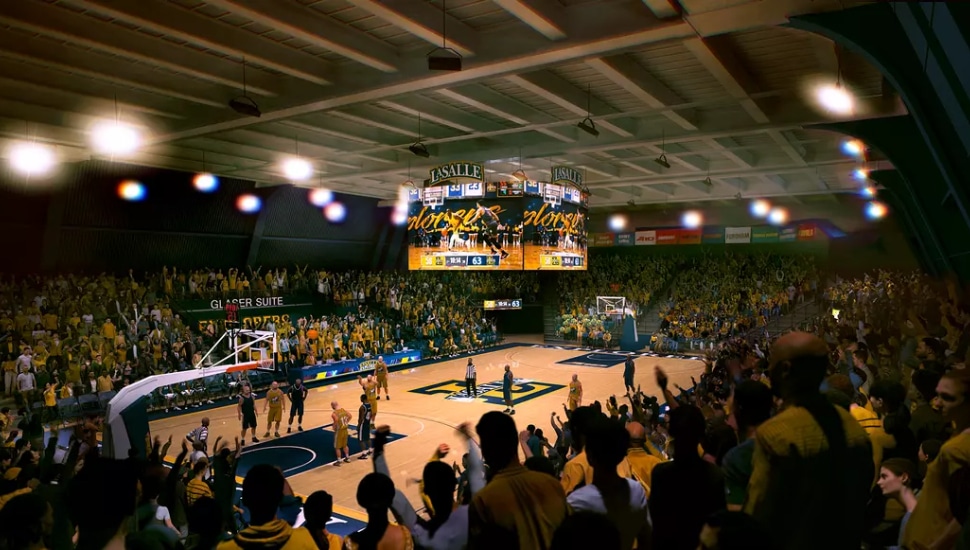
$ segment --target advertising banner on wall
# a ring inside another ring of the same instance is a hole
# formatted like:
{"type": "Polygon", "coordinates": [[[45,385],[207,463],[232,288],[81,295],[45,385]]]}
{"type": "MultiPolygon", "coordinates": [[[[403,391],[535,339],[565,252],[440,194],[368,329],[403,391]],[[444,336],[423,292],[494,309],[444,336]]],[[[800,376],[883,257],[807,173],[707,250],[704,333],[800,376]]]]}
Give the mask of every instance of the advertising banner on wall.
{"type": "Polygon", "coordinates": [[[658,229],[656,232],[656,241],[657,245],[674,245],[678,244],[680,231],[679,229],[658,229]]]}
{"type": "Polygon", "coordinates": [[[775,243],[779,242],[779,231],[776,227],[768,226],[758,226],[752,228],[751,241],[753,243],[775,243]]]}
{"type": "Polygon", "coordinates": [[[815,224],[800,224],[798,227],[797,240],[815,240],[817,232],[817,228],[815,224]]]}
{"type": "Polygon", "coordinates": [[[593,239],[592,242],[594,247],[609,247],[614,246],[615,239],[615,235],[612,233],[595,233],[592,235],[593,239]]]}
{"type": "Polygon", "coordinates": [[[647,231],[636,231],[635,236],[635,245],[640,246],[649,246],[656,245],[656,230],[649,230],[647,231]]]}
{"type": "Polygon", "coordinates": [[[724,244],[725,240],[725,233],[723,227],[706,227],[703,229],[701,241],[704,244],[724,244]]]}
{"type": "Polygon", "coordinates": [[[685,245],[693,245],[700,244],[702,239],[702,230],[698,228],[696,229],[682,229],[679,231],[678,244],[685,245]]]}
{"type": "Polygon", "coordinates": [[[616,246],[634,246],[635,242],[635,233],[621,233],[616,235],[616,246]]]}
{"type": "Polygon", "coordinates": [[[727,244],[749,244],[751,241],[751,227],[725,227],[725,238],[724,242],[727,244]]]}
{"type": "MultiPolygon", "coordinates": [[[[307,382],[332,378],[343,375],[359,373],[373,370],[376,364],[376,359],[370,358],[363,358],[359,359],[349,359],[342,361],[336,361],[302,367],[302,379],[307,382]]],[[[390,367],[405,364],[419,362],[422,358],[421,350],[409,350],[383,355],[385,363],[390,367]]]]}
{"type": "Polygon", "coordinates": [[[797,240],[797,227],[790,226],[781,229],[779,233],[779,241],[784,242],[791,242],[797,240]]]}

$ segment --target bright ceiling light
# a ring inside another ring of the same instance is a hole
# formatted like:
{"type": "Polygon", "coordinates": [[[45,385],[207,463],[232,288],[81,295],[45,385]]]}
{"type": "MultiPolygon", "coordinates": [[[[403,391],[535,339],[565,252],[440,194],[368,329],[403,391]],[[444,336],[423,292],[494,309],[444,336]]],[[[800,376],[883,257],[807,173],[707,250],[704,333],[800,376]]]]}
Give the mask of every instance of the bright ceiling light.
{"type": "Polygon", "coordinates": [[[100,153],[112,155],[125,155],[130,154],[137,150],[141,143],[140,135],[132,126],[116,121],[101,122],[93,128],[92,133],[93,147],[100,153]]]}
{"type": "Polygon", "coordinates": [[[32,142],[18,143],[11,146],[8,155],[9,161],[13,169],[18,172],[28,176],[41,176],[46,174],[51,170],[55,163],[55,156],[53,151],[50,147],[40,144],[32,142]]]}
{"type": "Polygon", "coordinates": [[[391,220],[394,225],[401,226],[407,223],[408,216],[406,211],[395,210],[392,214],[391,220]]]}
{"type": "Polygon", "coordinates": [[[247,213],[257,213],[261,208],[262,201],[258,196],[250,194],[243,194],[238,197],[236,203],[237,208],[240,212],[247,213]]]}
{"type": "Polygon", "coordinates": [[[124,200],[131,202],[138,202],[143,200],[147,194],[144,186],[142,183],[132,180],[127,180],[120,183],[117,189],[118,196],[124,200]]]}
{"type": "Polygon", "coordinates": [[[868,179],[869,175],[869,170],[864,168],[855,168],[852,173],[853,178],[859,181],[864,181],[868,179]]]}
{"type": "Polygon", "coordinates": [[[611,230],[616,231],[621,231],[626,228],[627,222],[627,217],[622,214],[613,214],[609,219],[608,223],[611,230]]]}
{"type": "Polygon", "coordinates": [[[849,156],[860,157],[865,153],[865,145],[859,140],[851,139],[843,141],[842,146],[842,151],[849,156]]]}
{"type": "Polygon", "coordinates": [[[771,206],[769,202],[763,199],[759,199],[752,202],[750,206],[750,211],[752,215],[759,218],[763,218],[767,216],[771,210],[771,206]]]}
{"type": "Polygon", "coordinates": [[[683,214],[682,219],[682,223],[684,227],[691,229],[695,229],[700,227],[703,222],[703,218],[700,212],[696,211],[688,211],[683,214]]]}
{"type": "Polygon", "coordinates": [[[302,158],[294,157],[285,160],[282,166],[283,172],[286,178],[292,181],[302,181],[311,177],[313,173],[313,167],[308,161],[302,158]]]}
{"type": "Polygon", "coordinates": [[[873,186],[870,185],[865,187],[860,190],[860,195],[865,198],[870,199],[877,197],[877,189],[873,186]]]}
{"type": "Polygon", "coordinates": [[[214,192],[218,188],[219,182],[217,177],[208,173],[200,173],[195,176],[193,180],[193,184],[196,189],[201,192],[208,193],[214,192]]]}
{"type": "Polygon", "coordinates": [[[888,212],[888,209],[882,202],[872,201],[867,204],[865,213],[867,217],[872,220],[877,220],[886,216],[888,212]]]}
{"type": "Polygon", "coordinates": [[[333,201],[333,193],[331,190],[324,188],[317,188],[309,191],[309,201],[315,206],[321,208],[329,204],[333,201]]]}
{"type": "Polygon", "coordinates": [[[853,113],[855,106],[855,100],[853,96],[845,87],[840,84],[827,84],[819,87],[816,91],[816,98],[821,107],[833,114],[842,115],[849,115],[853,113]]]}
{"type": "Polygon", "coordinates": [[[788,211],[781,207],[775,207],[770,210],[768,216],[768,220],[771,224],[778,225],[782,225],[788,221],[788,211]]]}
{"type": "Polygon", "coordinates": [[[342,223],[346,218],[347,213],[346,208],[341,202],[332,202],[324,208],[324,215],[328,221],[335,224],[342,223]]]}

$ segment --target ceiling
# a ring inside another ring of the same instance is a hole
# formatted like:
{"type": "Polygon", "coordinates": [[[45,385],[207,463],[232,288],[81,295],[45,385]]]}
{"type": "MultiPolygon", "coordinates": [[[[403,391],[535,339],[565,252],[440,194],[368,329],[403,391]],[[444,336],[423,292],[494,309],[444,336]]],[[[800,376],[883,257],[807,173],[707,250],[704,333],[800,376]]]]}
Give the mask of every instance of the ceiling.
{"type": "Polygon", "coordinates": [[[429,72],[425,56],[442,42],[442,0],[20,0],[0,6],[0,144],[25,137],[54,144],[67,163],[91,158],[88,130],[100,119],[116,117],[140,127],[148,142],[125,162],[192,171],[206,171],[271,184],[286,183],[280,171],[281,159],[297,154],[313,160],[317,175],[305,185],[393,200],[402,181],[425,179],[430,167],[453,159],[484,162],[490,179],[504,179],[520,166],[531,179],[546,180],[552,164],[567,164],[585,172],[593,206],[734,199],[738,196],[789,197],[845,193],[859,185],[849,177],[854,162],[839,151],[841,136],[804,128],[829,119],[813,105],[809,91],[814,82],[834,82],[838,73],[861,101],[860,116],[896,115],[902,109],[876,69],[851,52],[838,52],[830,40],[781,26],[789,15],[839,9],[860,3],[818,0],[499,0],[446,0],[444,23],[446,44],[464,56],[461,72],[429,72]],[[244,73],[247,93],[263,111],[260,119],[237,114],[226,104],[243,93],[244,73]],[[419,133],[432,155],[430,159],[415,157],[406,148],[418,138],[419,133]],[[578,130],[577,123],[587,116],[587,99],[599,137],[578,130]],[[653,162],[663,152],[671,168],[653,162]]]}

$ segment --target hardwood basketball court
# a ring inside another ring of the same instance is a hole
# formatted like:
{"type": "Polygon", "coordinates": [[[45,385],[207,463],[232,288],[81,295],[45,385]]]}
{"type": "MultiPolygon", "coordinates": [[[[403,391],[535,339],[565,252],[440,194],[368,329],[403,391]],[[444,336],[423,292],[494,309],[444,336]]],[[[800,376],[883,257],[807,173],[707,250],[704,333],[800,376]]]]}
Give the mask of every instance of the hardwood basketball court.
{"type": "MultiPolygon", "coordinates": [[[[379,400],[376,425],[388,424],[394,433],[405,436],[387,445],[387,458],[394,484],[405,493],[417,508],[422,507],[417,486],[410,480],[420,477],[424,466],[439,444],[446,443],[453,449],[446,462],[459,462],[465,449],[454,427],[465,421],[475,423],[486,411],[503,410],[500,387],[475,400],[454,396],[457,389],[462,389],[467,358],[462,357],[390,373],[389,378],[391,400],[379,400]]],[[[604,402],[612,395],[623,396],[623,356],[617,356],[616,365],[606,366],[611,360],[610,355],[577,348],[544,346],[527,338],[515,338],[521,345],[473,355],[477,367],[479,391],[491,383],[501,381],[504,365],[511,365],[515,378],[529,381],[516,387],[516,425],[521,430],[531,423],[544,430],[549,438],[554,438],[549,416],[554,411],[564,418],[562,410],[571,374],[578,374],[584,390],[584,405],[597,400],[604,402]],[[574,359],[583,364],[587,356],[592,361],[583,365],[558,363],[574,359]]],[[[305,496],[321,488],[332,494],[339,513],[361,518],[356,501],[356,488],[360,478],[372,470],[372,461],[351,459],[351,463],[338,466],[322,465],[316,455],[333,449],[314,449],[297,441],[308,441],[305,433],[285,434],[288,407],[281,428],[282,437],[269,443],[276,451],[294,454],[294,464],[306,465],[321,464],[308,469],[282,466],[294,491],[305,496]]],[[[210,418],[210,452],[217,436],[231,440],[240,434],[234,401],[224,401],[225,406],[151,421],[151,433],[163,439],[173,436],[172,456],[178,452],[178,442],[206,416],[210,418]]],[[[361,389],[356,380],[311,389],[305,407],[304,430],[330,430],[332,400],[353,414],[352,424],[356,425],[361,389]]],[[[647,394],[660,395],[654,380],[654,365],[661,365],[672,382],[688,388],[691,378],[703,371],[703,362],[691,359],[641,356],[636,358],[636,382],[647,394]]],[[[247,444],[244,454],[266,451],[264,404],[261,393],[257,402],[260,444],[247,444]]],[[[267,453],[268,462],[280,464],[267,453]]]]}

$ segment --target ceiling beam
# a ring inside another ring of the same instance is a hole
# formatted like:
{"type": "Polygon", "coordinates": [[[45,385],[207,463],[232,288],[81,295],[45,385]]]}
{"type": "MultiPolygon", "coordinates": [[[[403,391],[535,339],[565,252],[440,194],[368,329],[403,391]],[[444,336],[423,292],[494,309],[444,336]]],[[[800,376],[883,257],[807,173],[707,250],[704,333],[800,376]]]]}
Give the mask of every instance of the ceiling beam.
{"type": "Polygon", "coordinates": [[[773,130],[765,132],[795,164],[805,165],[806,161],[804,152],[798,150],[788,139],[782,132],[773,130]]]}
{"type": "Polygon", "coordinates": [[[677,17],[679,13],[670,0],[643,0],[644,3],[657,18],[662,19],[667,19],[677,17]]]}
{"type": "Polygon", "coordinates": [[[192,85],[187,81],[175,82],[174,76],[167,78],[145,67],[100,54],[72,48],[41,38],[23,40],[8,33],[0,33],[0,57],[25,63],[24,72],[29,72],[31,66],[39,66],[61,73],[109,83],[209,107],[225,108],[225,103],[211,99],[211,93],[207,94],[192,85]],[[21,49],[29,51],[31,55],[16,52],[21,49]],[[125,77],[113,76],[124,73],[125,77]]]}
{"type": "Polygon", "coordinates": [[[820,71],[825,75],[835,81],[839,76],[839,63],[836,50],[837,46],[833,41],[820,35],[813,33],[809,33],[810,39],[812,43],[812,50],[818,63],[820,71]]]}
{"type": "Polygon", "coordinates": [[[253,63],[295,78],[319,85],[326,85],[332,81],[334,69],[332,65],[316,57],[270,41],[253,42],[253,33],[220,23],[217,32],[213,32],[213,19],[177,7],[174,3],[157,0],[141,0],[134,2],[127,0],[63,0],[72,5],[147,29],[242,60],[253,63]]]}
{"type": "Polygon", "coordinates": [[[841,9],[845,9],[838,0],[770,0],[772,1],[711,2],[712,10],[690,10],[685,17],[700,36],[707,37],[753,29],[783,25],[793,16],[841,9]]]}
{"type": "Polygon", "coordinates": [[[621,137],[632,137],[633,133],[614,122],[603,120],[597,122],[594,117],[598,114],[609,114],[618,112],[614,108],[593,97],[571,83],[548,70],[522,75],[507,75],[506,80],[530,92],[571,112],[579,117],[590,115],[598,126],[621,137]],[[589,106],[587,111],[587,101],[589,106]]]}
{"type": "MultiPolygon", "coordinates": [[[[117,109],[122,112],[132,112],[157,117],[176,120],[185,118],[184,114],[157,109],[141,104],[119,100],[116,104],[110,97],[99,97],[85,94],[72,90],[66,89],[62,86],[55,87],[25,80],[21,74],[21,78],[16,79],[0,76],[0,95],[13,99],[28,99],[30,103],[63,110],[74,108],[90,112],[112,113],[117,109]]],[[[4,72],[8,64],[0,60],[0,74],[16,74],[12,72],[4,72]]]]}
{"type": "MultiPolygon", "coordinates": [[[[471,86],[455,89],[443,89],[435,91],[440,95],[521,126],[546,123],[554,120],[546,114],[518,102],[483,86],[471,86]]],[[[568,143],[574,142],[577,140],[560,131],[544,128],[540,128],[535,130],[555,139],[568,143]]]]}
{"type": "MultiPolygon", "coordinates": [[[[478,58],[478,63],[457,72],[449,72],[428,76],[426,65],[412,72],[404,71],[389,78],[385,74],[382,83],[373,86],[348,84],[337,91],[334,95],[315,101],[264,113],[260,119],[242,118],[207,125],[158,137],[155,141],[168,141],[209,134],[271,121],[285,119],[308,114],[425,90],[449,87],[464,83],[528,71],[540,66],[547,66],[600,55],[615,51],[688,36],[693,32],[685,22],[674,22],[581,42],[566,41],[555,43],[528,53],[484,60],[478,58]]],[[[121,0],[98,0],[117,2],[121,0]]]]}
{"type": "Polygon", "coordinates": [[[420,96],[414,95],[410,96],[402,96],[389,101],[378,102],[379,105],[415,116],[420,113],[422,119],[438,124],[451,127],[469,133],[495,131],[509,128],[507,126],[491,121],[464,110],[452,107],[420,96]]]}
{"type": "MultiPolygon", "coordinates": [[[[442,45],[445,39],[443,35],[441,11],[428,2],[416,2],[412,0],[353,0],[354,5],[393,26],[401,29],[437,47],[442,45]]],[[[472,57],[479,46],[479,33],[457,18],[447,15],[444,22],[447,33],[446,45],[465,57],[472,57]]]]}
{"type": "Polygon", "coordinates": [[[738,100],[743,108],[755,122],[764,124],[770,122],[769,117],[749,95],[756,92],[753,80],[723,39],[716,40],[712,39],[693,38],[684,40],[683,44],[727,91],[730,96],[738,100]]]}
{"type": "Polygon", "coordinates": [[[284,33],[379,71],[391,73],[398,71],[399,55],[394,47],[372,36],[335,21],[320,12],[302,6],[294,2],[267,2],[263,0],[205,0],[207,5],[216,6],[238,16],[272,27],[279,32],[284,33]]]}
{"type": "MultiPolygon", "coordinates": [[[[651,108],[663,109],[671,105],[676,105],[684,103],[683,99],[679,97],[634,60],[624,55],[606,59],[600,58],[586,60],[586,64],[651,108]]],[[[661,114],[682,128],[688,130],[693,130],[697,129],[696,125],[681,114],[672,109],[664,110],[661,114]]]]}
{"type": "Polygon", "coordinates": [[[492,0],[499,6],[536,31],[550,40],[561,40],[567,37],[557,14],[563,12],[563,7],[549,0],[492,0]]]}
{"type": "Polygon", "coordinates": [[[754,160],[752,155],[742,152],[738,152],[731,149],[737,147],[737,143],[733,140],[729,138],[709,138],[702,141],[706,144],[720,153],[737,166],[743,168],[751,168],[754,164],[754,160]]]}
{"type": "MultiPolygon", "coordinates": [[[[202,81],[234,88],[243,88],[242,68],[235,63],[225,63],[210,55],[172,46],[165,42],[128,29],[89,18],[82,24],[78,24],[79,16],[71,11],[48,4],[26,1],[7,3],[0,15],[0,22],[18,28],[123,58],[158,67],[202,81]]],[[[255,68],[251,68],[246,75],[247,91],[255,95],[276,96],[270,76],[255,68]]]]}

